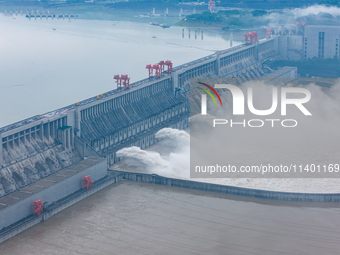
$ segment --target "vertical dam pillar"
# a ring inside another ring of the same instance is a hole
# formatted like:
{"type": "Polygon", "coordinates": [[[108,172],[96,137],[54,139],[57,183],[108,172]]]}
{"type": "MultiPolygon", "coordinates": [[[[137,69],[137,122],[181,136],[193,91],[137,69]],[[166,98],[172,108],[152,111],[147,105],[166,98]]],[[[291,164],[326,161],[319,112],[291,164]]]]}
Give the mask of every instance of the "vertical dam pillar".
{"type": "Polygon", "coordinates": [[[65,127],[60,127],[58,130],[58,141],[61,143],[64,150],[68,150],[71,149],[71,145],[74,143],[71,143],[72,131],[72,127],[70,126],[63,126],[65,127]]]}
{"type": "Polygon", "coordinates": [[[255,48],[254,51],[255,49],[254,56],[255,58],[258,62],[259,58],[259,43],[257,40],[255,44],[255,48]]]}
{"type": "Polygon", "coordinates": [[[81,126],[80,121],[81,123],[81,118],[80,103],[77,103],[75,107],[75,132],[78,137],[81,137],[81,126]]]}
{"type": "Polygon", "coordinates": [[[50,127],[51,123],[50,125],[50,119],[47,123],[46,128],[46,132],[45,133],[47,141],[50,141],[50,134],[51,132],[50,127]]]}
{"type": "Polygon", "coordinates": [[[215,67],[215,71],[217,76],[220,76],[220,55],[221,54],[217,53],[215,67]]]}
{"type": "Polygon", "coordinates": [[[172,72],[171,77],[172,82],[173,86],[173,92],[174,94],[176,90],[179,86],[178,81],[178,73],[176,72],[172,72]]]}
{"type": "Polygon", "coordinates": [[[276,35],[274,38],[274,48],[277,54],[279,54],[279,39],[276,35]]]}
{"type": "Polygon", "coordinates": [[[39,135],[42,142],[44,142],[44,126],[43,121],[41,121],[40,128],[40,130],[39,135]]]}
{"type": "Polygon", "coordinates": [[[0,168],[2,168],[3,160],[3,148],[2,137],[2,133],[0,133],[0,168]]]}

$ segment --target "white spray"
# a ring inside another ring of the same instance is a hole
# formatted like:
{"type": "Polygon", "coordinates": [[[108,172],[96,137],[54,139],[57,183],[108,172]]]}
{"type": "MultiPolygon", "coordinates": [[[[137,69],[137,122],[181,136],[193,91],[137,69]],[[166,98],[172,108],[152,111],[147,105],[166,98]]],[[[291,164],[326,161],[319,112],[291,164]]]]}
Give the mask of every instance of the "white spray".
{"type": "Polygon", "coordinates": [[[155,137],[162,140],[158,146],[162,152],[167,148],[173,151],[168,155],[162,155],[158,152],[147,150],[143,150],[138,147],[132,146],[134,147],[125,148],[117,152],[117,156],[124,158],[124,163],[135,168],[140,171],[147,171],[147,173],[153,173],[165,176],[177,178],[189,178],[189,170],[190,156],[189,145],[190,137],[188,133],[184,131],[170,128],[164,128],[156,133],[155,137]]]}

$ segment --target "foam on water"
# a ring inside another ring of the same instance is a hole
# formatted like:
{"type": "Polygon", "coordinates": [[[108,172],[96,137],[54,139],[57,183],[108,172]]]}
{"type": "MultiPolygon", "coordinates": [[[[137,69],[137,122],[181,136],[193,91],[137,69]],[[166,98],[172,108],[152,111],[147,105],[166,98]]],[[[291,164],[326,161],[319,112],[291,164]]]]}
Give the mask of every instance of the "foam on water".
{"type": "Polygon", "coordinates": [[[155,137],[161,139],[162,147],[170,147],[172,152],[167,155],[162,155],[158,152],[147,150],[143,150],[138,147],[132,146],[134,147],[124,148],[116,153],[118,157],[123,157],[126,164],[140,169],[145,169],[149,173],[154,173],[165,176],[177,178],[189,178],[189,159],[190,155],[189,146],[190,136],[186,131],[169,128],[164,128],[156,133],[155,137]]]}
{"type": "Polygon", "coordinates": [[[157,138],[162,139],[166,139],[167,142],[173,142],[168,144],[170,144],[176,147],[181,147],[182,145],[186,145],[189,143],[190,139],[190,135],[186,132],[182,130],[175,129],[169,128],[164,128],[160,130],[155,134],[156,139],[157,138]]]}
{"type": "Polygon", "coordinates": [[[157,152],[151,151],[147,151],[143,150],[138,147],[134,146],[130,147],[124,148],[117,152],[117,156],[119,157],[123,157],[127,159],[129,164],[135,166],[145,167],[149,169],[158,168],[166,168],[169,166],[168,162],[161,158],[160,154],[157,152]]]}

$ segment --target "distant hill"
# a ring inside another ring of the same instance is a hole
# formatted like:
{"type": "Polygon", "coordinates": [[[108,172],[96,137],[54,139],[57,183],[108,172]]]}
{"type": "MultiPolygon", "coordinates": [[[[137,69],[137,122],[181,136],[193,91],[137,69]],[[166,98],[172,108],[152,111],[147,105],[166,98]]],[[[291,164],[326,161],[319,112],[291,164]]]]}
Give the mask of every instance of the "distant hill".
{"type": "MultiPolygon", "coordinates": [[[[304,7],[306,6],[320,3],[320,0],[257,0],[221,0],[215,1],[217,7],[249,8],[258,9],[278,9],[291,8],[304,7]]],[[[138,2],[163,3],[173,4],[188,3],[192,3],[205,2],[206,4],[210,1],[206,0],[200,0],[196,1],[190,0],[93,0],[93,4],[101,4],[134,3],[138,2]]],[[[5,4],[6,5],[21,3],[22,4],[32,4],[32,3],[40,5],[43,4],[58,4],[62,3],[67,4],[80,4],[85,3],[85,0],[22,0],[5,0],[2,2],[0,2],[1,5],[5,4]]],[[[338,0],[322,0],[322,3],[333,5],[339,5],[338,0]]]]}

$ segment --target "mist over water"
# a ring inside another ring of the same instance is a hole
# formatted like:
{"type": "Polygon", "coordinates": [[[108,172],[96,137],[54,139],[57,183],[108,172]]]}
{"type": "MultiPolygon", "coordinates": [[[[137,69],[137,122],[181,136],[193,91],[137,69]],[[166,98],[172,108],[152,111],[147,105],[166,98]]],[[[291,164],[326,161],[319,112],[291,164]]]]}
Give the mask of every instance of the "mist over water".
{"type": "Polygon", "coordinates": [[[339,8],[335,6],[315,5],[304,8],[297,8],[293,10],[293,13],[298,17],[306,16],[310,14],[314,14],[316,15],[320,13],[321,12],[328,13],[332,15],[334,17],[340,16],[340,8],[339,8]]]}
{"type": "Polygon", "coordinates": [[[164,168],[168,168],[169,166],[168,162],[166,160],[162,159],[159,153],[158,152],[142,150],[140,147],[133,146],[131,147],[124,148],[117,152],[117,156],[120,157],[125,157],[127,160],[127,164],[131,165],[152,170],[153,169],[164,168]]]}
{"type": "Polygon", "coordinates": [[[169,128],[164,128],[156,133],[155,137],[161,139],[162,139],[157,146],[157,152],[153,151],[154,147],[153,145],[150,150],[143,150],[135,146],[124,148],[116,153],[118,157],[123,157],[123,164],[134,167],[137,170],[143,170],[149,173],[153,173],[165,176],[177,178],[189,178],[189,168],[190,160],[189,162],[190,153],[189,146],[190,136],[186,131],[169,128]]]}
{"type": "Polygon", "coordinates": [[[273,10],[262,16],[256,18],[257,21],[262,21],[263,24],[267,24],[271,28],[273,32],[280,32],[283,26],[291,30],[295,31],[296,27],[296,22],[305,22],[306,25],[323,25],[340,26],[340,8],[334,6],[316,5],[303,8],[285,9],[280,10],[282,11],[273,10]]]}
{"type": "Polygon", "coordinates": [[[165,139],[166,143],[170,146],[173,146],[177,148],[182,148],[180,147],[184,146],[189,143],[190,139],[190,137],[188,133],[182,130],[180,130],[169,128],[163,128],[155,134],[155,137],[159,139],[165,139]]]}

